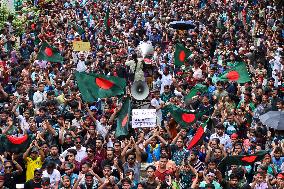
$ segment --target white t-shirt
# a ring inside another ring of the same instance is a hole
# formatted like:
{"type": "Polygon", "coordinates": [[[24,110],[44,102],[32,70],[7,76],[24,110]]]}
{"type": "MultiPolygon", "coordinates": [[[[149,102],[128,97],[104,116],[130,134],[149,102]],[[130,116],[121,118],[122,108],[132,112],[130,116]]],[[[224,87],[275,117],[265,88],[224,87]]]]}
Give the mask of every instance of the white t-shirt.
{"type": "MultiPolygon", "coordinates": [[[[154,108],[159,108],[161,104],[163,101],[160,99],[158,100],[155,98],[151,100],[151,106],[156,107],[154,108]]],[[[161,125],[162,117],[162,113],[161,109],[160,109],[156,111],[157,117],[157,124],[160,125],[161,125]]]]}
{"type": "Polygon", "coordinates": [[[170,74],[166,75],[162,74],[161,83],[161,88],[160,93],[161,95],[164,91],[164,86],[169,85],[170,86],[172,84],[173,80],[172,79],[172,75],[170,74]]]}
{"type": "Polygon", "coordinates": [[[17,117],[19,119],[19,123],[22,130],[25,131],[29,129],[29,124],[26,120],[24,116],[20,115],[17,117]]]}
{"type": "Polygon", "coordinates": [[[87,70],[87,66],[85,65],[85,61],[83,61],[79,60],[77,66],[76,70],[79,72],[83,72],[87,70]]]}
{"type": "Polygon", "coordinates": [[[195,68],[192,69],[194,73],[193,72],[193,77],[196,79],[201,79],[202,77],[202,70],[200,68],[194,69],[195,68]]]}
{"type": "Polygon", "coordinates": [[[58,182],[59,182],[61,177],[61,176],[60,172],[56,169],[54,169],[52,173],[53,174],[49,174],[48,175],[47,170],[43,171],[43,173],[42,177],[49,177],[50,179],[51,187],[54,187],[57,181],[58,182]]]}
{"type": "Polygon", "coordinates": [[[97,119],[96,121],[96,129],[99,133],[100,134],[105,138],[108,132],[108,131],[105,126],[103,126],[97,119]]]}
{"type": "Polygon", "coordinates": [[[77,150],[75,146],[70,148],[69,148],[63,152],[60,156],[64,157],[64,159],[67,155],[67,150],[70,149],[74,149],[78,152],[77,153],[75,157],[75,160],[79,162],[81,162],[83,158],[84,160],[85,156],[86,158],[87,156],[86,148],[82,146],[81,146],[80,150],[77,150]]]}

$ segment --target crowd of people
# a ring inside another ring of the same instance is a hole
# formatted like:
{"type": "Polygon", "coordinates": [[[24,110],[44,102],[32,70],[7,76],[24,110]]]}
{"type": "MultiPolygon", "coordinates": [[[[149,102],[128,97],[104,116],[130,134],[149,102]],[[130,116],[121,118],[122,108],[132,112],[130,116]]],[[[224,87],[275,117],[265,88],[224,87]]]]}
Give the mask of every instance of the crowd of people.
{"type": "Polygon", "coordinates": [[[197,188],[260,189],[284,189],[284,136],[281,131],[272,129],[261,123],[258,117],[269,111],[284,111],[283,10],[283,2],[276,0],[140,0],[114,0],[110,1],[72,0],[36,1],[24,0],[15,16],[27,19],[24,32],[20,36],[16,36],[10,19],[0,33],[0,127],[1,135],[20,137],[27,134],[34,137],[27,149],[22,149],[18,152],[7,149],[1,151],[0,174],[0,188],[19,188],[32,189],[36,188],[95,189],[193,189],[197,188]],[[142,127],[134,130],[129,123],[129,132],[127,136],[116,137],[116,114],[121,106],[118,97],[102,98],[87,104],[82,98],[74,74],[77,71],[121,77],[126,79],[130,88],[132,83],[130,76],[132,71],[126,63],[132,60],[135,54],[139,54],[137,48],[141,41],[150,42],[154,48],[147,74],[141,67],[142,74],[150,87],[148,99],[151,104],[149,108],[156,109],[159,123],[155,128],[142,127]],[[171,103],[185,109],[200,112],[208,110],[205,115],[186,127],[181,126],[163,107],[171,103]],[[243,84],[234,81],[223,81],[213,82],[213,77],[221,74],[239,62],[245,62],[252,80],[243,84]],[[267,151],[261,160],[250,165],[228,164],[220,170],[219,163],[227,156],[249,155],[261,151],[267,151]],[[58,49],[64,60],[60,62],[50,62],[36,59],[40,49],[44,41],[58,49]],[[177,43],[183,44],[192,54],[186,58],[184,65],[179,67],[174,64],[174,51],[177,43]],[[188,146],[199,126],[204,123],[208,125],[205,135],[197,145],[188,150],[188,146]],[[192,20],[195,25],[195,29],[185,30],[171,29],[169,22],[192,20]],[[184,98],[196,84],[204,84],[207,88],[206,93],[198,94],[187,103],[184,98]],[[73,41],[91,42],[90,52],[74,52],[72,46],[73,41]],[[36,17],[30,12],[22,11],[29,7],[35,7],[41,12],[36,17]],[[109,31],[104,21],[109,8],[109,31]],[[78,32],[78,25],[84,32],[78,32]]]}

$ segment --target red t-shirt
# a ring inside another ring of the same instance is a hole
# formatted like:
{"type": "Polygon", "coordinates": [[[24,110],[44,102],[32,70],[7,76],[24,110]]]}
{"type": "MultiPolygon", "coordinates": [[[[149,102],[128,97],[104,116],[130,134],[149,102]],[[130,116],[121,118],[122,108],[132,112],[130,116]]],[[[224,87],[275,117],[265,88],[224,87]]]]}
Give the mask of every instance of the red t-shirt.
{"type": "Polygon", "coordinates": [[[161,172],[157,169],[155,172],[155,176],[159,178],[158,179],[162,182],[165,180],[165,176],[167,175],[171,175],[172,173],[172,171],[168,170],[167,170],[163,172],[161,172]]]}

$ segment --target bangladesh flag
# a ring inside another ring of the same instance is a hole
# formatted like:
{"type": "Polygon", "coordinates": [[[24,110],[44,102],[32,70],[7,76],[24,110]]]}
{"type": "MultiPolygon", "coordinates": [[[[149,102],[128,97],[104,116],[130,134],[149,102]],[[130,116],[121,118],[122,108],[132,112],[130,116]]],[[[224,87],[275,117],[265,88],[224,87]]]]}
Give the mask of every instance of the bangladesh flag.
{"type": "Polygon", "coordinates": [[[127,97],[124,101],[120,111],[118,112],[117,117],[117,125],[115,133],[116,138],[121,137],[119,136],[124,136],[128,135],[128,125],[130,117],[130,106],[131,102],[130,97],[127,97]]]}
{"type": "Polygon", "coordinates": [[[183,128],[187,127],[191,124],[197,121],[198,118],[200,114],[196,114],[194,111],[180,108],[180,107],[171,104],[166,106],[163,109],[170,113],[171,115],[177,123],[181,125],[183,128]]]}
{"type": "Polygon", "coordinates": [[[251,165],[257,161],[261,161],[268,152],[266,151],[260,151],[254,154],[248,155],[226,156],[221,162],[220,161],[219,167],[223,167],[229,165],[242,165],[246,166],[247,165],[251,165]]]}
{"type": "Polygon", "coordinates": [[[110,34],[110,28],[111,22],[109,16],[109,14],[110,10],[108,6],[104,20],[104,25],[106,29],[106,34],[110,34]]]}
{"type": "Polygon", "coordinates": [[[207,92],[207,86],[200,84],[196,84],[190,91],[188,95],[184,97],[185,101],[189,101],[190,100],[199,93],[202,95],[207,92]]]}
{"type": "Polygon", "coordinates": [[[175,48],[174,59],[174,63],[176,66],[180,66],[184,65],[184,64],[186,60],[186,58],[190,56],[190,51],[185,47],[181,44],[179,43],[180,44],[176,44],[175,48]]]}
{"type": "Polygon", "coordinates": [[[25,134],[24,136],[18,137],[11,135],[7,135],[4,134],[0,135],[0,147],[1,151],[15,152],[16,153],[25,152],[27,148],[28,148],[34,137],[31,135],[25,134]]]}
{"type": "Polygon", "coordinates": [[[189,144],[187,148],[189,149],[187,150],[189,150],[195,146],[203,137],[207,127],[207,122],[208,124],[209,119],[199,127],[196,132],[189,144]]]}
{"type": "Polygon", "coordinates": [[[220,76],[213,79],[213,82],[222,81],[235,81],[239,83],[245,83],[249,81],[251,81],[250,75],[248,71],[245,63],[243,62],[238,62],[237,65],[226,71],[221,75],[220,76]]]}
{"type": "Polygon", "coordinates": [[[63,62],[63,57],[60,55],[59,50],[54,47],[50,46],[48,43],[44,42],[41,47],[38,53],[37,59],[40,60],[44,60],[50,62],[63,62]]]}
{"type": "Polygon", "coordinates": [[[80,26],[73,22],[69,22],[69,26],[70,24],[74,30],[80,35],[84,34],[85,33],[84,29],[80,26]]]}
{"type": "Polygon", "coordinates": [[[125,79],[119,77],[109,76],[99,74],[91,73],[80,72],[76,72],[75,75],[78,85],[80,91],[85,102],[94,102],[96,98],[104,98],[121,95],[124,94],[126,83],[125,79]]]}

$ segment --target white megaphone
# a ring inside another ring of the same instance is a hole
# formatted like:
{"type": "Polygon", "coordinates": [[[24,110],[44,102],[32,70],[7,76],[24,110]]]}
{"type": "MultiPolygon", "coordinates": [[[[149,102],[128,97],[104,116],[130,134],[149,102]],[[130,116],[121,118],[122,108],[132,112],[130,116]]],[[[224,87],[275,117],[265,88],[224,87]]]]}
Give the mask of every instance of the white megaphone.
{"type": "Polygon", "coordinates": [[[143,58],[144,58],[148,55],[150,55],[154,53],[154,49],[151,43],[152,42],[140,42],[140,43],[139,47],[138,47],[140,51],[143,58]]]}
{"type": "Polygon", "coordinates": [[[149,93],[149,88],[146,82],[139,80],[140,81],[136,81],[132,84],[131,89],[131,93],[134,99],[139,100],[143,100],[148,97],[149,93]]]}

